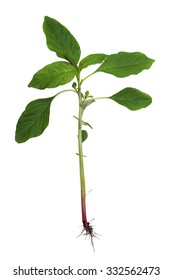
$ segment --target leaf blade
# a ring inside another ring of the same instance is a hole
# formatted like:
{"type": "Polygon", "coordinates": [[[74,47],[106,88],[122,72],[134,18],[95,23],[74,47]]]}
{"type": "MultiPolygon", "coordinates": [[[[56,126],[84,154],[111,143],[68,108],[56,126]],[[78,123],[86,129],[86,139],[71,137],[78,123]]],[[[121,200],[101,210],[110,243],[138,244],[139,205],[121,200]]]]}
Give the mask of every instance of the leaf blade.
{"type": "Polygon", "coordinates": [[[50,108],[51,103],[55,96],[49,98],[39,99],[32,101],[28,104],[23,112],[20,117],[18,121],[16,126],[15,139],[17,143],[21,143],[25,142],[29,139],[41,135],[49,124],[49,120],[50,108]]]}
{"type": "Polygon", "coordinates": [[[91,54],[87,56],[80,61],[79,66],[81,70],[88,67],[89,66],[97,64],[102,63],[107,56],[106,54],[91,54]]]}
{"type": "Polygon", "coordinates": [[[74,77],[76,73],[76,69],[70,64],[68,62],[58,61],[60,62],[55,62],[48,65],[44,67],[35,73],[31,81],[28,86],[28,87],[32,87],[37,89],[41,89],[42,90],[46,88],[54,88],[60,85],[63,85],[71,81],[74,77]]]}
{"type": "Polygon", "coordinates": [[[128,87],[130,88],[126,88],[115,94],[109,97],[109,99],[111,99],[119,104],[124,106],[131,110],[135,111],[140,109],[145,108],[151,104],[152,102],[152,97],[147,94],[138,90],[139,89],[132,88],[128,87]]]}
{"type": "Polygon", "coordinates": [[[113,54],[107,57],[102,64],[96,71],[97,72],[103,72],[114,75],[115,76],[121,78],[126,77],[130,75],[137,74],[146,69],[150,68],[154,62],[154,60],[149,58],[144,54],[139,52],[127,53],[129,52],[120,52],[116,54],[113,54]]]}
{"type": "Polygon", "coordinates": [[[82,143],[88,138],[88,134],[86,130],[82,130],[82,143]]]}
{"type": "Polygon", "coordinates": [[[66,27],[56,20],[47,16],[45,16],[43,26],[43,30],[46,36],[46,40],[48,48],[52,51],[56,52],[57,56],[63,58],[67,60],[72,64],[76,65],[78,63],[80,56],[81,52],[80,47],[76,39],[75,38],[66,27]]]}

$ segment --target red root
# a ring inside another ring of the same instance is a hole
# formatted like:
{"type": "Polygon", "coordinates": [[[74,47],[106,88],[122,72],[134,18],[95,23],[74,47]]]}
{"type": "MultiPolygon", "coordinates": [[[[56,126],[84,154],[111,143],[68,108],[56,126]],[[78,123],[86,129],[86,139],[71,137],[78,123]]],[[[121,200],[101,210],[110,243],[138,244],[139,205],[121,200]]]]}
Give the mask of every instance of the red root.
{"type": "Polygon", "coordinates": [[[85,235],[87,237],[88,235],[91,240],[91,243],[94,251],[95,251],[94,246],[93,238],[95,237],[97,238],[96,234],[97,235],[94,231],[93,228],[89,222],[85,221],[83,221],[83,229],[80,235],[85,235]]]}
{"type": "Polygon", "coordinates": [[[94,247],[94,245],[93,238],[98,236],[97,235],[94,231],[93,228],[93,227],[87,220],[86,209],[86,205],[85,198],[86,196],[82,194],[81,197],[82,213],[83,228],[81,234],[79,235],[89,236],[89,238],[90,238],[93,249],[95,252],[94,247]]]}

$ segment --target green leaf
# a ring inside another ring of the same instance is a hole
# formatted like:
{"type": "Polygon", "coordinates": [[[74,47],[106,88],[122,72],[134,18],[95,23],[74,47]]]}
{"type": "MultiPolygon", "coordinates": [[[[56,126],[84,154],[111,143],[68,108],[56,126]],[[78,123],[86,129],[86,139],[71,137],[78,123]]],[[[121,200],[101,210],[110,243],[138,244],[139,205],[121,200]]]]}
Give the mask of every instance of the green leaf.
{"type": "Polygon", "coordinates": [[[107,57],[100,67],[95,71],[98,72],[103,72],[108,73],[121,78],[122,77],[126,77],[133,74],[137,74],[141,72],[142,70],[150,68],[154,61],[153,59],[148,58],[145,54],[138,52],[131,53],[125,52],[120,52],[117,54],[113,54],[107,57]]]}
{"type": "Polygon", "coordinates": [[[152,97],[147,94],[138,90],[139,89],[132,88],[128,87],[130,88],[126,88],[115,94],[109,97],[109,98],[126,107],[131,110],[136,110],[147,107],[148,106],[152,103],[152,97]]]}
{"type": "Polygon", "coordinates": [[[33,101],[28,104],[25,110],[20,117],[17,124],[16,129],[15,139],[18,143],[22,143],[33,137],[35,137],[41,135],[44,131],[47,126],[48,126],[49,122],[50,107],[51,103],[55,96],[52,97],[43,99],[38,99],[33,101]]]}
{"type": "Polygon", "coordinates": [[[70,64],[67,62],[59,61],[61,62],[55,62],[46,66],[37,72],[36,73],[33,77],[31,81],[28,86],[31,87],[39,89],[52,88],[54,88],[60,85],[63,85],[71,81],[74,77],[76,73],[76,69],[70,64]]]}
{"type": "Polygon", "coordinates": [[[86,130],[82,130],[82,142],[83,142],[88,138],[88,134],[86,130]]]}
{"type": "Polygon", "coordinates": [[[77,86],[76,82],[73,82],[72,87],[76,90],[77,90],[77,86]]]}
{"type": "Polygon", "coordinates": [[[94,102],[96,101],[93,99],[88,99],[86,100],[80,104],[80,105],[83,110],[83,112],[86,108],[86,107],[90,105],[94,102]]]}
{"type": "Polygon", "coordinates": [[[89,66],[96,64],[102,63],[103,61],[107,56],[106,54],[93,54],[89,55],[81,60],[79,64],[80,69],[82,70],[83,68],[87,68],[89,66]]]}
{"type": "Polygon", "coordinates": [[[85,94],[85,98],[88,98],[89,94],[90,95],[89,91],[86,91],[85,94]]]}
{"type": "Polygon", "coordinates": [[[65,26],[64,26],[60,23],[54,19],[47,16],[45,16],[43,26],[43,30],[46,36],[47,44],[48,48],[52,51],[56,52],[57,56],[63,58],[67,60],[72,64],[76,65],[78,63],[80,56],[81,52],[80,47],[78,43],[74,37],[65,26]]]}

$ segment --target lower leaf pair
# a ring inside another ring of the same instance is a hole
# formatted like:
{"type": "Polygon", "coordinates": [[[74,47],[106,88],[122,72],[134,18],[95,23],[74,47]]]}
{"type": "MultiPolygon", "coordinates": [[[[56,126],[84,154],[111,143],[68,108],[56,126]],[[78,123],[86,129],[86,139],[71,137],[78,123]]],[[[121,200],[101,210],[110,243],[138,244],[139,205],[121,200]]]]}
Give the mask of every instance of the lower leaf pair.
{"type": "MultiPolygon", "coordinates": [[[[42,134],[48,125],[49,123],[49,119],[50,109],[51,103],[56,96],[47,98],[34,100],[28,104],[25,110],[22,114],[18,121],[16,129],[16,134],[15,138],[18,143],[24,142],[33,137],[36,137],[42,134]]],[[[152,103],[152,98],[147,94],[140,91],[134,88],[125,88],[119,92],[107,98],[108,98],[126,107],[131,110],[137,110],[146,107],[152,103]]],[[[83,110],[88,106],[92,104],[96,100],[92,99],[87,99],[89,100],[84,101],[81,106],[83,110]]],[[[87,133],[84,129],[83,134],[83,143],[88,137],[87,133]]],[[[86,125],[86,121],[82,123],[86,125]]]]}

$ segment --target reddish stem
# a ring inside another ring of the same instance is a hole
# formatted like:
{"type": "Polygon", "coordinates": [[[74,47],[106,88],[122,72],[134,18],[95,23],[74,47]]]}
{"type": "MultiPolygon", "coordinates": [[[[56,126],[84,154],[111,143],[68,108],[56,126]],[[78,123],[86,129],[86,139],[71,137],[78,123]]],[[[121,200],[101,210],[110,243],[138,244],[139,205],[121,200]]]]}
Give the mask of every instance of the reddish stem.
{"type": "Polygon", "coordinates": [[[87,219],[86,208],[86,202],[85,195],[81,193],[81,200],[82,214],[82,220],[84,228],[88,225],[87,219]]]}
{"type": "Polygon", "coordinates": [[[90,235],[92,244],[93,246],[93,241],[92,239],[94,236],[93,228],[87,220],[86,207],[86,195],[82,194],[81,193],[81,198],[82,214],[83,230],[83,232],[84,230],[86,235],[90,235]]]}

